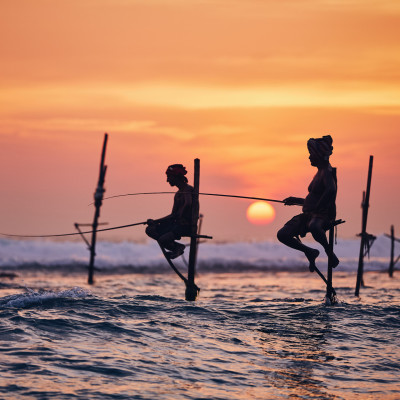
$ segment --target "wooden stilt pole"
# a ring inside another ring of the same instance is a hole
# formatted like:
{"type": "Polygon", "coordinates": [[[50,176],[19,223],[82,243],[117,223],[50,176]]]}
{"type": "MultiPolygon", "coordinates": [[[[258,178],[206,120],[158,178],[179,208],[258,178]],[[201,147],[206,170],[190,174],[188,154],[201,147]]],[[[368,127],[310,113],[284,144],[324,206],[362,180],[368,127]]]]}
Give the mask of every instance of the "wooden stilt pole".
{"type": "Polygon", "coordinates": [[[362,227],[360,248],[358,269],[357,274],[357,279],[355,291],[355,296],[359,296],[360,287],[363,281],[364,251],[365,244],[368,239],[366,230],[369,205],[370,191],[372,174],[373,160],[372,154],[369,159],[369,166],[367,184],[367,189],[363,200],[362,207],[362,227]]]}
{"type": "Polygon", "coordinates": [[[186,285],[188,284],[188,282],[187,278],[182,275],[181,273],[176,267],[172,261],[167,254],[167,253],[163,246],[159,243],[158,243],[163,254],[165,258],[170,266],[179,277],[183,280],[186,285]]]}
{"type": "MultiPolygon", "coordinates": [[[[327,293],[328,291],[328,285],[329,285],[328,281],[320,270],[316,267],[314,267],[314,270],[320,277],[325,283],[327,286],[327,293]]],[[[332,285],[330,291],[332,295],[333,296],[335,297],[336,296],[336,292],[332,285]]],[[[327,294],[326,297],[327,299],[327,294]]]]}
{"type": "Polygon", "coordinates": [[[185,299],[188,301],[195,301],[197,297],[199,291],[198,287],[194,283],[195,276],[195,272],[197,253],[197,244],[198,240],[197,233],[197,226],[199,218],[199,194],[200,172],[200,160],[195,158],[194,163],[194,190],[192,200],[192,223],[190,245],[189,259],[188,272],[188,277],[185,294],[185,299]]]}
{"type": "MultiPolygon", "coordinates": [[[[336,294],[333,289],[332,283],[333,277],[333,271],[329,257],[328,258],[327,280],[326,296],[326,300],[327,298],[330,302],[332,306],[334,304],[337,302],[336,298],[336,294]]],[[[336,229],[332,226],[329,230],[329,242],[328,240],[330,251],[333,252],[334,242],[334,229],[336,229]]]]}
{"type": "Polygon", "coordinates": [[[391,232],[390,236],[391,242],[390,261],[389,268],[389,277],[393,277],[394,263],[395,265],[394,258],[394,250],[395,240],[394,227],[395,226],[391,225],[391,232]]]}
{"type": "MultiPolygon", "coordinates": [[[[333,272],[332,263],[330,257],[328,257],[327,280],[326,285],[327,283],[326,292],[326,299],[329,300],[331,305],[335,304],[337,301],[336,297],[336,293],[333,288],[332,284],[333,276],[333,272]]],[[[329,230],[329,234],[328,241],[330,252],[333,253],[334,241],[334,232],[335,226],[345,222],[340,219],[340,220],[335,221],[329,230]]],[[[332,173],[337,186],[337,168],[333,168],[332,173]]]]}
{"type": "Polygon", "coordinates": [[[104,191],[104,186],[105,176],[107,168],[104,164],[105,159],[106,147],[109,134],[105,133],[101,157],[99,177],[97,187],[94,196],[95,204],[95,211],[94,218],[92,226],[92,236],[90,248],[90,257],[88,279],[88,284],[93,284],[94,282],[93,276],[94,272],[94,264],[95,254],[96,236],[98,224],[98,219],[100,215],[100,210],[102,203],[104,191]]]}

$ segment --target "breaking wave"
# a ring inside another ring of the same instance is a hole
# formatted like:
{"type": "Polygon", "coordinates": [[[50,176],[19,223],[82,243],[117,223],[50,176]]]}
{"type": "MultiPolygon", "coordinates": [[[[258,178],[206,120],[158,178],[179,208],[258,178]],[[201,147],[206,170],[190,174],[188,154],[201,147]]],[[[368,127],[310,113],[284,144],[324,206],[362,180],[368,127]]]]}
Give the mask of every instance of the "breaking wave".
{"type": "MultiPolygon", "coordinates": [[[[198,270],[219,272],[230,271],[240,271],[244,269],[261,270],[302,269],[307,267],[306,259],[300,252],[290,249],[276,241],[271,240],[260,242],[219,243],[205,243],[200,245],[198,255],[198,270]]],[[[35,269],[46,268],[77,270],[87,267],[89,257],[89,253],[84,243],[65,241],[0,239],[0,269],[35,269]]],[[[101,241],[97,243],[95,264],[98,269],[111,272],[142,272],[146,273],[157,272],[169,268],[162,255],[157,243],[152,241],[147,243],[121,242],[120,243],[101,241]]],[[[360,239],[339,240],[334,249],[340,260],[340,270],[357,270],[360,247],[360,239]]],[[[382,235],[377,238],[371,249],[369,257],[365,258],[365,270],[380,270],[388,267],[390,252],[390,240],[382,235]]],[[[321,255],[317,260],[317,265],[326,266],[327,259],[322,249],[310,242],[310,245],[320,249],[321,255]]],[[[185,265],[188,257],[188,247],[183,258],[176,260],[176,265],[185,265]]]]}

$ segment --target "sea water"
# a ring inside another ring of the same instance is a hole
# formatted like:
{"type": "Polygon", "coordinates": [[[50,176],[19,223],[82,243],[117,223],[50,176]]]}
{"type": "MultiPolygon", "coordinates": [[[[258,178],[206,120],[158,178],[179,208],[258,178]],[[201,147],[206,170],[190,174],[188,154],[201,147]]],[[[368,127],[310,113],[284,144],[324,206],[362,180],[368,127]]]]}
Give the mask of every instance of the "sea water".
{"type": "MultiPolygon", "coordinates": [[[[97,248],[95,285],[87,285],[87,248],[78,242],[22,241],[0,239],[0,399],[368,399],[400,399],[400,393],[400,338],[400,272],[395,271],[393,279],[387,275],[390,240],[379,236],[365,261],[364,285],[359,298],[354,296],[359,248],[359,240],[338,241],[336,250],[342,264],[334,271],[333,283],[339,300],[333,307],[324,301],[326,287],[317,274],[308,272],[306,260],[299,254],[276,242],[203,244],[199,248],[196,282],[201,289],[197,302],[184,301],[184,284],[169,268],[155,244],[116,243],[100,242],[97,248]]],[[[326,274],[326,258],[321,254],[316,265],[326,274]]],[[[185,260],[181,258],[175,262],[182,272],[186,271],[185,260]]]]}

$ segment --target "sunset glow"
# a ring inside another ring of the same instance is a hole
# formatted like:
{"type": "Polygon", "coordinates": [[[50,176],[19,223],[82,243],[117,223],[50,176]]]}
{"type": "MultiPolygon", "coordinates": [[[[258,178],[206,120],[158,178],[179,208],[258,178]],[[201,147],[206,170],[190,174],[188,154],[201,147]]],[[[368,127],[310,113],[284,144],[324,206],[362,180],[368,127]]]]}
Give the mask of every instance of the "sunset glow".
{"type": "Polygon", "coordinates": [[[274,220],[275,216],[275,210],[272,205],[266,202],[262,201],[258,201],[251,204],[247,209],[246,214],[247,218],[252,224],[259,225],[265,225],[270,223],[274,220]]]}
{"type": "MultiPolygon", "coordinates": [[[[187,166],[189,180],[193,180],[193,158],[201,158],[201,187],[203,191],[279,199],[291,196],[304,197],[315,170],[309,165],[306,143],[309,138],[332,134],[334,148],[330,163],[339,169],[338,216],[347,220],[338,234],[354,237],[360,229],[360,201],[365,187],[369,155],[375,156],[369,225],[374,234],[386,232],[399,215],[397,201],[400,196],[400,164],[397,152],[400,142],[400,7],[396,0],[335,1],[321,0],[258,1],[106,0],[37,1],[22,0],[2,3],[0,16],[1,51],[0,78],[0,166],[5,173],[0,188],[3,204],[2,230],[10,232],[68,231],[76,219],[90,220],[93,211],[86,206],[92,199],[98,171],[99,154],[104,133],[109,132],[106,185],[107,195],[167,189],[163,175],[166,165],[179,162],[187,166]]],[[[277,229],[298,210],[276,205],[276,218],[261,232],[245,218],[245,206],[239,201],[204,199],[201,204],[205,227],[216,237],[223,239],[275,237],[277,229]]],[[[101,215],[107,222],[118,224],[164,215],[171,210],[171,197],[143,200],[138,198],[105,202],[101,215]]],[[[127,232],[112,232],[113,237],[144,240],[144,232],[138,228],[127,232]]]]}

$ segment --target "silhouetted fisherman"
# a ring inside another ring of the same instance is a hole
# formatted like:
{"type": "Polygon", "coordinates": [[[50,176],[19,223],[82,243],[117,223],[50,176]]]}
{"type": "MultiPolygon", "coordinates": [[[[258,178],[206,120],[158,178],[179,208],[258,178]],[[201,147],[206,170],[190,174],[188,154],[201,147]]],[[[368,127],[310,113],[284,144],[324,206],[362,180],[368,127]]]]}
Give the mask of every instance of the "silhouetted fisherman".
{"type": "Polygon", "coordinates": [[[192,200],[193,187],[188,184],[188,180],[185,176],[187,173],[186,168],[181,164],[173,164],[166,169],[167,181],[171,186],[177,186],[179,190],[175,193],[174,202],[171,214],[159,219],[154,220],[150,219],[147,220],[148,227],[146,229],[146,234],[150,237],[158,241],[162,247],[169,251],[167,254],[170,259],[175,259],[184,253],[185,245],[175,242],[183,236],[191,236],[192,200]]]}
{"type": "Polygon", "coordinates": [[[309,157],[311,165],[318,168],[318,171],[314,177],[308,188],[308,194],[306,198],[289,197],[283,200],[285,205],[302,205],[302,213],[294,217],[289,221],[278,231],[277,236],[282,243],[292,248],[303,252],[309,261],[309,268],[312,273],[315,267],[315,261],[319,254],[318,250],[306,246],[301,242],[300,237],[305,237],[309,231],[315,240],[322,245],[328,257],[331,267],[336,267],[340,262],[329,246],[325,232],[330,228],[335,220],[336,214],[336,203],[337,183],[329,159],[333,149],[331,136],[327,135],[317,139],[312,138],[308,140],[307,145],[310,155],[309,157]]]}

